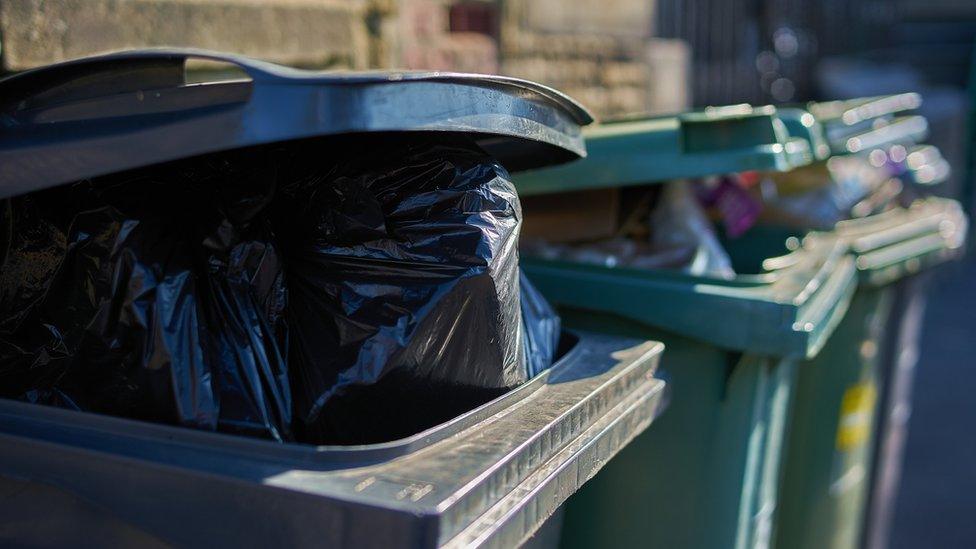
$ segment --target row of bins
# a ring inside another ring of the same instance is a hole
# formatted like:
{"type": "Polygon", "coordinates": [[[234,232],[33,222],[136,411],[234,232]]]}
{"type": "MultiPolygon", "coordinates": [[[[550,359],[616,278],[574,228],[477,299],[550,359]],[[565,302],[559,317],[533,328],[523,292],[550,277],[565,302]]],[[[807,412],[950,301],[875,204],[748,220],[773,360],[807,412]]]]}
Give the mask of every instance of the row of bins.
{"type": "Polygon", "coordinates": [[[919,281],[930,268],[960,254],[968,223],[957,202],[928,195],[949,172],[937,150],[921,144],[927,130],[925,120],[910,113],[921,101],[915,93],[785,108],[734,106],[648,120],[604,124],[585,131],[590,156],[572,164],[527,172],[516,179],[521,195],[602,188],[647,187],[674,179],[666,185],[694,185],[733,271],[677,262],[668,270],[644,268],[618,254],[586,255],[553,245],[524,260],[528,274],[558,307],[566,325],[589,330],[661,340],[667,347],[661,367],[672,390],[670,409],[567,505],[563,545],[588,548],[610,538],[627,546],[682,547],[876,547],[887,528],[900,459],[924,291],[919,281]],[[736,177],[730,191],[727,175],[751,171],[764,172],[736,177]]]}

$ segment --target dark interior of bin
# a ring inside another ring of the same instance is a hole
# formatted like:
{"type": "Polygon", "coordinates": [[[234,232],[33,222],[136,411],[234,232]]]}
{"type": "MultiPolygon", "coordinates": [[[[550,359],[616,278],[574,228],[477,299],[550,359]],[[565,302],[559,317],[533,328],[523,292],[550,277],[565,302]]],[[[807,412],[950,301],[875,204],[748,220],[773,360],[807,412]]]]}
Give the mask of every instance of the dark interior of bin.
{"type": "MultiPolygon", "coordinates": [[[[504,394],[513,388],[493,389],[429,383],[394,372],[367,388],[353,387],[347,391],[344,405],[354,410],[371,429],[359,431],[353,435],[346,433],[321,442],[342,445],[378,443],[404,438],[447,421],[504,394]]],[[[369,154],[370,147],[380,147],[391,141],[403,141],[431,133],[391,132],[382,134],[333,136],[279,143],[184,159],[169,163],[108,175],[110,182],[137,176],[141,173],[176,164],[198,162],[204,159],[227,156],[242,158],[254,155],[273,155],[276,149],[300,149],[304,151],[314,151],[321,163],[350,154],[369,154]]],[[[556,361],[576,344],[576,337],[564,332],[560,338],[556,361]]],[[[437,132],[437,137],[447,143],[457,140],[471,140],[469,133],[437,132]]],[[[487,137],[477,143],[489,147],[512,147],[512,140],[487,137]]],[[[48,189],[40,192],[49,193],[59,189],[48,189]]],[[[552,146],[535,144],[551,150],[552,146]]]]}
{"type": "Polygon", "coordinates": [[[789,251],[786,245],[787,240],[792,237],[802,237],[802,231],[783,226],[757,224],[749,229],[744,234],[731,238],[722,227],[718,225],[717,230],[720,242],[729,255],[734,270],[740,274],[759,274],[764,271],[762,265],[766,259],[780,256],[785,254],[789,251]]]}
{"type": "MultiPolygon", "coordinates": [[[[728,235],[720,221],[712,219],[712,225],[719,242],[728,254],[734,271],[743,275],[764,273],[762,265],[766,259],[788,254],[786,243],[790,237],[802,237],[805,232],[790,227],[761,224],[754,225],[743,234],[732,237],[728,235]]],[[[650,212],[659,202],[663,183],[619,188],[615,199],[618,203],[616,226],[616,236],[634,239],[640,242],[648,240],[648,233],[629,231],[623,229],[624,220],[638,216],[639,224],[650,225],[648,218],[650,212]]],[[[538,195],[529,197],[522,201],[527,217],[538,211],[545,211],[546,205],[576,202],[588,208],[594,203],[593,197],[587,194],[595,191],[573,191],[565,193],[538,195]]],[[[615,237],[609,234],[603,234],[596,238],[578,240],[580,245],[615,237]]]]}

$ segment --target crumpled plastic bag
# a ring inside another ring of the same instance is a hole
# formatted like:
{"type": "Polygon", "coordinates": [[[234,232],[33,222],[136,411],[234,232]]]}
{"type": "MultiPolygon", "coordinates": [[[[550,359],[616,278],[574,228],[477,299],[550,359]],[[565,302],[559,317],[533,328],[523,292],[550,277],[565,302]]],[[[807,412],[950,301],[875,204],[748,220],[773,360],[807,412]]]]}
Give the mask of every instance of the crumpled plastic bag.
{"type": "Polygon", "coordinates": [[[318,141],[213,155],[9,199],[4,214],[7,235],[0,286],[0,385],[3,396],[109,414],[269,438],[315,443],[369,443],[405,436],[447,420],[513,388],[552,364],[559,336],[559,319],[541,296],[519,278],[517,241],[522,211],[507,171],[472,142],[458,137],[393,136],[385,139],[347,140],[329,147],[318,141]]]}
{"type": "Polygon", "coordinates": [[[534,287],[524,273],[520,273],[520,294],[523,330],[527,372],[529,378],[534,377],[550,367],[557,354],[561,331],[561,320],[556,312],[540,292],[534,287]]]}
{"type": "Polygon", "coordinates": [[[517,242],[522,214],[515,189],[505,169],[470,141],[459,138],[448,145],[438,138],[392,138],[368,143],[370,154],[344,154],[324,172],[321,165],[284,162],[290,168],[274,205],[289,285],[290,360],[297,416],[303,420],[303,439],[319,442],[353,442],[368,433],[374,441],[416,432],[400,422],[419,417],[423,426],[434,426],[529,379],[522,333],[517,242]]]}
{"type": "Polygon", "coordinates": [[[676,181],[665,184],[658,202],[650,216],[649,222],[651,226],[651,244],[653,248],[662,252],[683,252],[689,258],[681,269],[689,274],[729,279],[735,276],[730,257],[719,241],[711,222],[707,217],[694,192],[688,182],[676,181]]]}
{"type": "Polygon", "coordinates": [[[272,196],[262,174],[233,168],[234,164],[216,161],[162,168],[36,193],[8,200],[3,214],[5,239],[0,276],[0,374],[2,395],[114,415],[285,440],[290,439],[291,401],[286,365],[276,340],[285,333],[281,318],[285,303],[282,273],[268,227],[254,215],[272,196]]]}

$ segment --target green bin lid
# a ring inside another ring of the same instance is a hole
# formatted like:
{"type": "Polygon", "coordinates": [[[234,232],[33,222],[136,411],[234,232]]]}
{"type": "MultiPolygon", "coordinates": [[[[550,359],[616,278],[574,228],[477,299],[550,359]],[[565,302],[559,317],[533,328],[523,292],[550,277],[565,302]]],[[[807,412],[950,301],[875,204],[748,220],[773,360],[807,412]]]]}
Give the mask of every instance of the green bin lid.
{"type": "Polygon", "coordinates": [[[822,126],[832,155],[856,154],[896,144],[913,144],[924,140],[928,132],[928,124],[923,116],[903,114],[916,109],[921,105],[921,96],[916,93],[903,93],[893,95],[870,97],[839,101],[813,102],[806,105],[807,109],[822,126]]]}
{"type": "Polygon", "coordinates": [[[563,166],[526,171],[516,176],[515,181],[521,195],[528,195],[643,184],[685,178],[727,174],[755,170],[785,171],[811,159],[809,143],[801,138],[791,137],[773,106],[755,107],[738,105],[668,116],[605,123],[585,129],[583,133],[588,153],[586,158],[563,166]]]}
{"type": "Polygon", "coordinates": [[[838,123],[847,126],[853,126],[879,118],[918,109],[921,105],[922,99],[919,93],[907,93],[842,100],[808,103],[807,108],[822,124],[833,124],[838,123]]]}
{"type": "Polygon", "coordinates": [[[916,115],[911,116],[897,117],[890,120],[879,120],[873,128],[863,132],[844,136],[830,140],[831,151],[834,155],[865,153],[879,148],[883,148],[896,144],[914,144],[924,140],[928,134],[928,124],[926,118],[916,115]]]}
{"type": "MultiPolygon", "coordinates": [[[[794,138],[803,139],[808,145],[812,161],[824,160],[830,156],[831,151],[822,124],[809,112],[800,108],[778,108],[778,115],[784,124],[790,136],[794,138]]],[[[806,163],[799,163],[796,165],[803,165],[806,163]]]]}

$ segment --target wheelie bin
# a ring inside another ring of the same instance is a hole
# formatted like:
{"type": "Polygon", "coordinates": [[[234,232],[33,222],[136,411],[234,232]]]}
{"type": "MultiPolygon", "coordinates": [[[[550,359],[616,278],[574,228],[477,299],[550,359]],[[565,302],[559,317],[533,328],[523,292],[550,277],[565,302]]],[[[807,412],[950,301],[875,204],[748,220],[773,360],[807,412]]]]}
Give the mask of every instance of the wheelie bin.
{"type": "MultiPolygon", "coordinates": [[[[934,184],[947,174],[947,165],[935,149],[915,144],[925,137],[926,122],[918,116],[895,116],[898,112],[919,106],[917,94],[813,105],[810,110],[820,114],[820,119],[802,110],[781,110],[792,135],[808,138],[812,143],[829,142],[829,150],[816,165],[802,169],[805,181],[788,181],[792,174],[785,174],[777,184],[818,187],[797,193],[819,192],[828,187],[837,197],[846,182],[856,187],[850,201],[838,200],[827,215],[802,217],[796,215],[776,216],[751,230],[753,239],[766,239],[772,248],[785,238],[818,239],[823,234],[848,241],[859,275],[858,290],[843,321],[818,357],[800,370],[791,418],[775,537],[776,547],[857,547],[871,524],[869,498],[894,500],[889,485],[898,473],[884,472],[900,452],[890,439],[902,437],[910,375],[894,373],[911,367],[897,362],[914,361],[920,306],[906,307],[906,303],[921,299],[918,273],[959,253],[968,223],[955,201],[919,197],[917,186],[934,184]],[[844,161],[861,166],[853,172],[829,164],[827,158],[854,153],[862,156],[844,161]],[[913,326],[916,333],[907,341],[905,324],[913,326]],[[875,179],[871,182],[843,180],[852,177],[875,179]],[[806,233],[812,228],[826,233],[806,233]]],[[[808,213],[812,203],[804,203],[808,213]]]]}
{"type": "MultiPolygon", "coordinates": [[[[624,546],[637,547],[751,547],[768,545],[775,514],[780,463],[793,384],[800,364],[818,355],[845,314],[856,283],[854,262],[839,239],[817,238],[780,254],[731,253],[737,272],[732,278],[653,269],[587,264],[560,259],[522,258],[528,276],[558,308],[566,325],[582,329],[656,339],[668,346],[662,364],[671,390],[668,410],[566,505],[562,544],[568,547],[624,546]]],[[[671,179],[790,168],[814,155],[806,141],[789,137],[774,108],[733,107],[675,116],[604,124],[586,130],[589,157],[571,164],[526,172],[515,178],[520,194],[529,195],[610,187],[640,186],[671,179]]],[[[526,220],[534,213],[527,206],[526,220]]]]}
{"type": "MultiPolygon", "coordinates": [[[[436,425],[419,424],[413,435],[381,442],[325,446],[280,442],[167,425],[0,398],[0,544],[19,546],[277,546],[421,547],[514,546],[526,541],[563,502],[645,428],[665,405],[665,382],[655,374],[662,344],[580,332],[565,332],[553,366],[519,386],[436,425]]],[[[389,134],[473,139],[512,170],[558,163],[585,154],[580,129],[591,117],[571,99],[549,88],[516,79],[436,73],[316,73],[291,69],[236,56],[189,50],[144,50],[83,59],[19,74],[1,81],[0,194],[4,199],[120,171],[232,150],[250,152],[270,143],[283,147],[314,137],[325,148],[351,136],[389,134]],[[220,82],[187,83],[188,59],[233,65],[244,77],[220,82]]]]}

